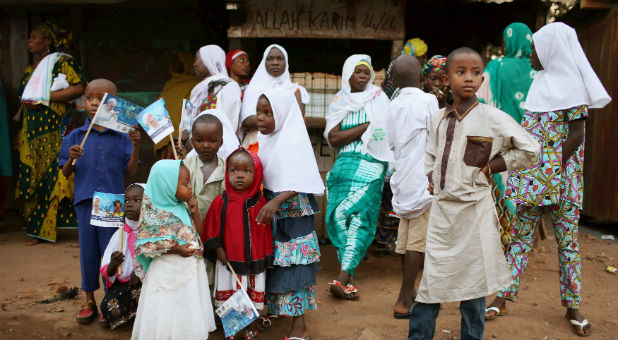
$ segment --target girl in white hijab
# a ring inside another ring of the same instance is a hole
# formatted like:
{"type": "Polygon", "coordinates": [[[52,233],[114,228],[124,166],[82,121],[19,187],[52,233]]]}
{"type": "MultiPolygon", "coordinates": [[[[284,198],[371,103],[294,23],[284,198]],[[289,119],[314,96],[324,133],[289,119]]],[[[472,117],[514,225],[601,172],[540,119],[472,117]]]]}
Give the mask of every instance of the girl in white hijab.
{"type": "Polygon", "coordinates": [[[241,112],[240,123],[246,135],[242,145],[252,151],[258,151],[249,147],[256,142],[257,135],[256,106],[259,97],[267,90],[277,87],[281,87],[286,89],[295,95],[302,115],[304,116],[305,105],[309,103],[309,95],[304,87],[296,83],[291,82],[290,77],[288,60],[288,55],[285,49],[281,45],[274,44],[267,47],[264,52],[263,57],[244,94],[241,112]]]}
{"type": "Polygon", "coordinates": [[[579,336],[589,336],[593,328],[580,312],[582,274],[578,240],[578,224],[583,201],[583,188],[585,121],[588,116],[588,108],[601,108],[608,104],[611,100],[587,59],[574,29],[562,23],[556,22],[543,27],[533,35],[532,67],[538,71],[532,83],[524,105],[525,109],[522,126],[541,143],[541,151],[536,162],[526,169],[512,172],[508,178],[506,194],[517,206],[516,232],[511,237],[510,250],[506,255],[513,279],[512,285],[499,291],[495,299],[486,310],[485,318],[489,320],[506,313],[506,300],[514,301],[534,243],[534,236],[545,211],[550,211],[558,244],[561,300],[567,311],[566,316],[574,333],[579,336]]]}
{"type": "MultiPolygon", "coordinates": [[[[210,114],[218,118],[222,125],[223,129],[223,143],[218,152],[217,151],[217,155],[221,158],[225,160],[228,156],[240,146],[240,143],[234,129],[233,130],[233,125],[229,120],[226,114],[222,111],[218,109],[209,109],[202,112],[193,120],[194,124],[198,117],[208,114],[210,114]]],[[[196,149],[192,149],[186,156],[187,159],[192,156],[197,155],[196,149]]]]}
{"type": "Polygon", "coordinates": [[[326,225],[330,239],[338,251],[341,270],[337,278],[329,283],[331,293],[338,297],[346,299],[357,299],[359,295],[352,279],[354,272],[374,238],[387,166],[387,161],[393,160],[387,137],[388,131],[387,119],[389,100],[379,87],[373,85],[375,74],[371,65],[371,58],[367,55],[353,55],[345,61],[342,73],[342,89],[337,93],[328,110],[324,135],[330,145],[338,148],[337,160],[326,178],[328,198],[326,217],[326,225]]]}
{"type": "Polygon", "coordinates": [[[269,271],[266,289],[269,313],[276,315],[284,315],[293,317],[291,328],[288,334],[288,339],[307,339],[309,332],[305,323],[304,314],[306,310],[314,310],[316,306],[315,290],[317,265],[320,255],[318,239],[314,229],[315,215],[319,210],[314,195],[323,195],[324,187],[302,115],[293,94],[288,89],[277,87],[268,90],[258,99],[257,108],[259,155],[262,162],[264,177],[263,181],[264,193],[268,203],[261,208],[257,218],[259,223],[273,223],[274,257],[273,268],[269,271]],[[275,213],[278,218],[273,222],[275,213]]]}
{"type": "Polygon", "coordinates": [[[241,91],[238,83],[229,78],[225,65],[226,55],[224,51],[217,45],[208,45],[200,48],[196,54],[195,62],[193,66],[195,75],[204,79],[193,88],[191,92],[190,100],[194,108],[199,112],[209,109],[218,109],[226,114],[230,122],[232,129],[236,133],[239,127],[239,119],[241,104],[241,91]]]}

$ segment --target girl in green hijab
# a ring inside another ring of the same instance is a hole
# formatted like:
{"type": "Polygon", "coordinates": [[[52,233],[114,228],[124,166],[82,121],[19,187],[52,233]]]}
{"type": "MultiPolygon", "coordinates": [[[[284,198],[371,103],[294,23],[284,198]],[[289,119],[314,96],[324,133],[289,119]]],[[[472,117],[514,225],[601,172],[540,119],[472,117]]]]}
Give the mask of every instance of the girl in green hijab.
{"type": "MultiPolygon", "coordinates": [[[[532,52],[532,33],[526,24],[516,22],[509,25],[503,30],[503,40],[505,56],[490,61],[485,68],[483,82],[477,93],[479,99],[507,113],[520,124],[524,113],[524,105],[528,90],[536,73],[530,63],[530,56],[532,52]]],[[[493,175],[492,185],[496,199],[496,208],[499,215],[500,231],[503,249],[506,253],[511,242],[510,235],[515,223],[516,210],[513,202],[504,199],[506,173],[493,175]]]]}

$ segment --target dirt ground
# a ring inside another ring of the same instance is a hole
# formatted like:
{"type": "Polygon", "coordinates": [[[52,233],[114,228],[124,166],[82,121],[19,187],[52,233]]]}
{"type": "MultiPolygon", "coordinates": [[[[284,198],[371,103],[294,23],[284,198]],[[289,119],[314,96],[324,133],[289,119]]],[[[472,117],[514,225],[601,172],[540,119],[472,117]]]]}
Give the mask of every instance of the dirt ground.
{"type": "MultiPolygon", "coordinates": [[[[61,301],[49,304],[36,304],[35,301],[53,296],[59,286],[80,286],[79,252],[76,230],[60,231],[57,244],[46,243],[31,247],[23,246],[27,239],[23,230],[14,223],[0,228],[0,339],[129,339],[131,331],[130,326],[112,331],[101,328],[98,324],[80,325],[75,322],[75,316],[84,300],[81,294],[78,299],[61,301]]],[[[400,260],[393,256],[376,257],[370,254],[357,269],[357,282],[361,297],[359,301],[344,301],[333,298],[327,291],[327,282],[336,277],[338,266],[334,247],[322,246],[321,270],[318,275],[318,311],[308,312],[306,318],[313,339],[403,339],[407,337],[408,320],[395,320],[392,315],[392,305],[396,299],[400,283],[400,260]]],[[[554,239],[550,238],[539,242],[524,276],[518,302],[509,305],[509,315],[487,322],[485,332],[486,339],[575,339],[564,317],[565,310],[561,307],[558,282],[558,260],[554,239]]],[[[593,339],[618,339],[618,275],[605,272],[606,265],[618,266],[618,249],[615,241],[603,241],[593,234],[581,232],[580,236],[583,265],[583,313],[594,327],[593,339]]],[[[457,303],[443,304],[437,323],[435,339],[459,339],[459,312],[457,303]]],[[[291,320],[276,320],[271,328],[259,334],[261,339],[280,339],[285,336],[291,320]]],[[[218,330],[211,335],[210,339],[223,339],[222,331],[218,330]]],[[[98,290],[97,301],[101,300],[102,290],[98,290]]]]}

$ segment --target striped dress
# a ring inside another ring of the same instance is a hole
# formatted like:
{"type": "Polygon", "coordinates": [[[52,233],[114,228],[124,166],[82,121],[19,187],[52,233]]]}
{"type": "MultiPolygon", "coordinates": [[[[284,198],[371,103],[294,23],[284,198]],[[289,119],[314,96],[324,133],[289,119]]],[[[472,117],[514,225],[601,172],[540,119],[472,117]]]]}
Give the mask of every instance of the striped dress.
{"type": "MultiPolygon", "coordinates": [[[[362,142],[358,139],[341,147],[332,170],[328,173],[326,179],[328,199],[326,217],[326,225],[329,237],[333,245],[337,248],[339,261],[342,269],[353,275],[356,268],[365,255],[375,236],[384,180],[387,169],[387,163],[378,160],[367,154],[362,153],[362,142]]],[[[349,129],[369,121],[365,111],[362,107],[359,111],[349,113],[341,122],[341,130],[349,129]]]]}

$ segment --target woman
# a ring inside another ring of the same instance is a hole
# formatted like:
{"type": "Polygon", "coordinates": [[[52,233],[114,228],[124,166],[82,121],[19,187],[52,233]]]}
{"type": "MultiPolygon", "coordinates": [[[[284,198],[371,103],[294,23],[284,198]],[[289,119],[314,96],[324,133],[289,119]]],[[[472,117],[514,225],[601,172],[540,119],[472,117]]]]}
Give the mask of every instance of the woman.
{"type": "MultiPolygon", "coordinates": [[[[169,71],[171,78],[165,84],[164,88],[159,96],[164,99],[174,127],[179,126],[181,116],[183,99],[190,99],[191,90],[201,81],[193,75],[194,54],[187,52],[181,51],[174,53],[169,71]]],[[[154,146],[154,150],[157,154],[159,159],[173,159],[173,153],[169,138],[165,138],[154,146]]]]}
{"type": "Polygon", "coordinates": [[[355,269],[371,244],[375,235],[384,179],[387,169],[387,161],[391,161],[392,157],[386,136],[388,132],[386,116],[389,103],[388,98],[379,87],[373,85],[375,74],[371,65],[371,58],[367,55],[352,55],[345,62],[342,73],[342,88],[336,95],[328,110],[324,135],[330,145],[338,148],[338,155],[332,170],[328,173],[326,178],[328,197],[326,220],[327,231],[333,245],[337,248],[341,270],[336,280],[330,281],[330,292],[339,298],[352,299],[358,298],[358,293],[352,279],[355,269]]]}
{"type": "MultiPolygon", "coordinates": [[[[506,27],[503,32],[503,46],[506,56],[490,61],[484,69],[484,80],[478,92],[478,96],[487,103],[507,113],[520,124],[524,113],[523,106],[536,71],[531,67],[530,58],[532,51],[532,32],[525,24],[515,22],[506,27]]],[[[511,242],[510,235],[515,222],[516,207],[512,200],[504,200],[506,173],[493,175],[493,189],[497,201],[496,206],[500,221],[501,229],[501,238],[504,251],[508,252],[508,246],[511,242]]]]}
{"type": "Polygon", "coordinates": [[[54,24],[46,22],[33,29],[28,40],[29,52],[33,54],[38,62],[27,67],[20,86],[22,107],[14,119],[23,121],[19,134],[18,149],[20,153],[16,198],[24,200],[24,217],[27,233],[33,239],[26,244],[32,245],[41,240],[56,242],[56,228],[76,228],[77,222],[71,201],[73,197],[73,179],[59,175],[58,156],[63,135],[68,132],[68,117],[64,116],[70,107],[69,102],[83,95],[86,82],[85,76],[75,60],[67,53],[71,40],[71,33],[61,29],[54,24]]]}
{"type": "MultiPolygon", "coordinates": [[[[423,65],[427,62],[427,53],[428,47],[422,39],[418,38],[414,38],[408,40],[404,45],[402,50],[401,55],[409,55],[414,56],[418,59],[420,64],[423,65]]],[[[383,90],[390,99],[394,98],[398,92],[398,88],[393,85],[392,78],[392,67],[394,62],[394,58],[389,65],[387,69],[386,75],[384,80],[381,85],[383,90]]]]}
{"type": "Polygon", "coordinates": [[[208,109],[218,109],[227,115],[231,124],[232,129],[236,132],[239,127],[239,118],[241,106],[241,91],[237,82],[229,78],[225,67],[226,59],[226,54],[218,45],[208,45],[200,48],[196,54],[194,65],[194,71],[195,75],[203,80],[192,89],[190,100],[197,113],[201,112],[208,109]]]}
{"type": "Polygon", "coordinates": [[[241,91],[243,95],[250,81],[250,63],[248,54],[244,51],[238,49],[229,51],[226,56],[226,68],[231,79],[235,80],[239,84],[241,91]]]}
{"type": "Polygon", "coordinates": [[[305,88],[297,84],[291,82],[290,77],[287,52],[281,45],[273,44],[266,48],[262,59],[245,92],[241,112],[241,127],[244,132],[244,137],[242,145],[250,151],[258,154],[256,107],[259,96],[269,89],[277,87],[282,87],[287,89],[294,93],[303,116],[305,112],[305,106],[309,101],[309,96],[305,88]]]}

